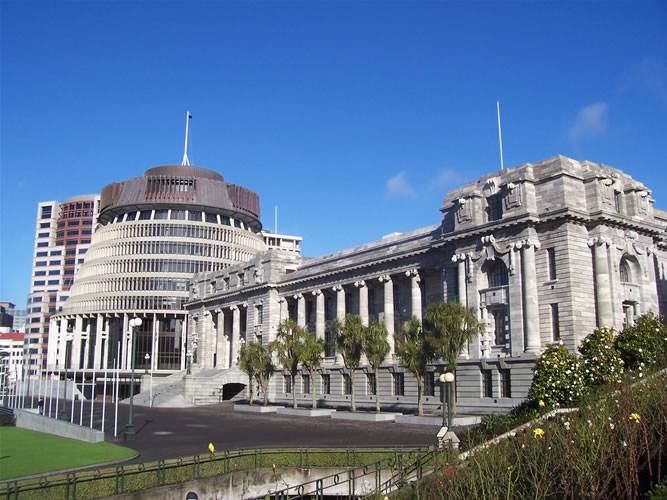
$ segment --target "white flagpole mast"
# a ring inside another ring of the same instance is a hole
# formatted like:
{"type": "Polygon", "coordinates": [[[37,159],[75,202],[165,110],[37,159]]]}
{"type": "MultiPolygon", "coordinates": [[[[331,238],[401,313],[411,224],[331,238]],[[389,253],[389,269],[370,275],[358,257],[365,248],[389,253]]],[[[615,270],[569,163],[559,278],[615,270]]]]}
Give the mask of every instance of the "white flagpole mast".
{"type": "Polygon", "coordinates": [[[104,432],[105,416],[105,409],[107,394],[107,378],[108,374],[106,365],[105,363],[104,374],[103,393],[102,414],[101,431],[104,432]]]}
{"type": "Polygon", "coordinates": [[[90,427],[92,430],[93,426],[93,413],[94,409],[95,391],[96,377],[95,368],[93,368],[92,385],[91,394],[90,415],[90,427]]]}
{"type": "Polygon", "coordinates": [[[182,166],[190,166],[190,163],[187,154],[188,141],[189,121],[192,117],[188,110],[186,113],[186,121],[185,142],[184,153],[182,161],[182,166]]]}
{"type": "Polygon", "coordinates": [[[499,136],[500,154],[501,170],[504,169],[503,158],[502,140],[501,129],[500,114],[499,105],[499,101],[497,101],[497,106],[498,128],[499,136]]]}

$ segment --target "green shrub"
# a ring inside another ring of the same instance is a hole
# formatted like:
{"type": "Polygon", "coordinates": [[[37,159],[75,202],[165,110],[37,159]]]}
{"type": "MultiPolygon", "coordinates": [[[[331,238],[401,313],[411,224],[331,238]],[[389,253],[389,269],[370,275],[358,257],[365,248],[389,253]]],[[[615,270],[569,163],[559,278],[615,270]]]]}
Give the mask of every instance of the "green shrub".
{"type": "Polygon", "coordinates": [[[581,360],[570,352],[561,344],[555,344],[549,346],[536,361],[533,371],[534,375],[532,384],[529,393],[529,397],[536,402],[549,406],[571,405],[584,395],[585,385],[581,360]]]}
{"type": "Polygon", "coordinates": [[[609,382],[621,383],[621,376],[624,371],[624,362],[615,344],[617,335],[613,329],[603,328],[596,328],[593,333],[589,334],[582,342],[579,348],[583,361],[584,378],[587,385],[597,385],[609,382]]]}
{"type": "Polygon", "coordinates": [[[620,353],[627,369],[637,370],[639,377],[643,376],[643,370],[655,364],[664,364],[667,359],[667,329],[662,322],[662,318],[650,312],[639,317],[636,323],[632,326],[626,327],[616,339],[616,346],[620,353]]]}

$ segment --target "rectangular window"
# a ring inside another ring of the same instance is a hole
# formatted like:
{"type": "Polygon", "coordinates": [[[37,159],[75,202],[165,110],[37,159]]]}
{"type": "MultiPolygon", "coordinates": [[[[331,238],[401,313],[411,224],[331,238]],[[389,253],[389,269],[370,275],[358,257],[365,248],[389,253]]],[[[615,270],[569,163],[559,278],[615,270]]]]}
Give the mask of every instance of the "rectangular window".
{"type": "Polygon", "coordinates": [[[44,223],[40,223],[40,229],[50,228],[51,226],[50,222],[46,222],[44,223]]]}
{"type": "Polygon", "coordinates": [[[166,209],[156,209],[155,212],[154,219],[159,220],[164,220],[168,219],[168,210],[166,209]]]}
{"type": "Polygon", "coordinates": [[[292,392],[291,381],[291,375],[284,375],[284,392],[286,393],[290,393],[292,392]]]}
{"type": "Polygon", "coordinates": [[[560,333],[559,320],[559,315],[558,304],[550,304],[551,312],[552,336],[552,341],[558,341],[561,337],[560,333]]]}
{"type": "Polygon", "coordinates": [[[255,306],[255,324],[257,325],[261,325],[263,320],[263,306],[264,305],[260,304],[255,306]]]}
{"type": "Polygon", "coordinates": [[[90,235],[92,234],[92,230],[88,229],[85,229],[81,231],[81,235],[90,235]]]}
{"type": "Polygon", "coordinates": [[[70,255],[74,255],[76,254],[76,250],[74,249],[68,249],[65,251],[65,255],[69,256],[70,255]]]}
{"type": "Polygon", "coordinates": [[[329,321],[333,319],[333,315],[332,298],[330,297],[325,297],[325,321],[329,321]]]}
{"type": "Polygon", "coordinates": [[[482,385],[483,397],[493,397],[492,384],[492,370],[482,370],[481,375],[482,373],[482,385]]]}
{"type": "Polygon", "coordinates": [[[48,247],[48,242],[38,242],[37,245],[38,248],[48,247]]]}
{"type": "Polygon", "coordinates": [[[74,265],[75,263],[75,259],[65,259],[65,265],[67,266],[74,265]]]}
{"type": "Polygon", "coordinates": [[[35,265],[38,267],[46,266],[47,264],[47,262],[45,261],[37,261],[35,265]]]}
{"type": "Polygon", "coordinates": [[[217,215],[213,213],[206,212],[205,215],[205,221],[209,223],[217,223],[217,215]]]}
{"type": "Polygon", "coordinates": [[[311,390],[310,389],[310,375],[304,374],[302,376],[302,393],[305,394],[310,394],[311,390]]]}
{"type": "Polygon", "coordinates": [[[73,275],[74,273],[74,269],[65,269],[64,274],[65,275],[73,275]]]}
{"type": "Polygon", "coordinates": [[[509,369],[500,369],[501,385],[501,397],[509,398],[513,396],[511,396],[511,377],[509,369]]]}
{"type": "Polygon", "coordinates": [[[142,210],[140,211],[139,220],[149,220],[151,219],[152,211],[153,210],[142,210]]]}
{"type": "Polygon", "coordinates": [[[366,375],[367,381],[367,394],[370,395],[376,395],[376,392],[377,388],[375,374],[371,373],[367,373],[366,375]]]}
{"type": "Polygon", "coordinates": [[[350,395],[352,392],[352,382],[351,378],[349,374],[343,374],[343,390],[345,395],[350,395]]]}
{"type": "Polygon", "coordinates": [[[37,276],[46,276],[46,271],[35,271],[34,275],[37,276]]]}
{"type": "Polygon", "coordinates": [[[59,284],[59,280],[48,280],[48,285],[55,285],[59,284]]]}
{"type": "Polygon", "coordinates": [[[60,275],[60,270],[58,269],[54,269],[56,270],[49,270],[49,275],[60,275]]]}
{"type": "Polygon", "coordinates": [[[322,394],[331,394],[330,378],[330,374],[322,374],[321,377],[321,381],[322,385],[321,390],[322,394]]]}
{"type": "Polygon", "coordinates": [[[435,377],[433,372],[427,372],[424,376],[424,396],[435,396],[435,377]]]}
{"type": "Polygon", "coordinates": [[[37,281],[34,281],[33,285],[36,286],[43,286],[45,285],[45,281],[41,280],[37,281]]]}
{"type": "Polygon", "coordinates": [[[493,318],[494,322],[494,331],[495,345],[504,345],[508,342],[507,327],[507,311],[505,307],[500,309],[496,309],[492,311],[493,318]]]}
{"type": "Polygon", "coordinates": [[[52,207],[50,206],[43,206],[41,209],[41,218],[43,219],[47,218],[51,218],[52,214],[52,207]]]}
{"type": "Polygon", "coordinates": [[[38,233],[38,238],[42,238],[49,237],[49,233],[47,232],[41,232],[43,233],[38,233]]]}
{"type": "Polygon", "coordinates": [[[185,210],[176,209],[172,209],[171,212],[171,220],[185,220],[185,210]]]}
{"type": "Polygon", "coordinates": [[[54,250],[56,251],[51,251],[50,254],[52,256],[58,256],[62,254],[62,251],[60,250],[54,250]]]}
{"type": "Polygon", "coordinates": [[[91,226],[93,225],[93,221],[89,219],[85,219],[87,220],[83,220],[82,223],[83,226],[91,226]]]}
{"type": "Polygon", "coordinates": [[[202,220],[202,212],[200,211],[191,210],[189,211],[188,212],[188,220],[201,222],[202,220]]]}
{"type": "Polygon", "coordinates": [[[49,263],[49,265],[59,265],[61,264],[61,260],[51,260],[49,263]]]}
{"type": "Polygon", "coordinates": [[[80,221],[78,220],[71,220],[67,222],[67,227],[79,226],[80,225],[80,221]]]}
{"type": "Polygon", "coordinates": [[[487,198],[488,209],[487,207],[489,221],[494,221],[502,219],[503,214],[502,197],[502,193],[496,194],[487,198]]]}
{"type": "Polygon", "coordinates": [[[44,251],[39,251],[41,252],[37,252],[36,255],[38,257],[44,257],[48,255],[48,252],[44,251]]]}
{"type": "Polygon", "coordinates": [[[393,373],[393,392],[395,396],[404,396],[404,373],[393,373]]]}
{"type": "Polygon", "coordinates": [[[547,248],[547,255],[549,274],[549,280],[553,280],[557,279],[556,263],[555,256],[555,248],[547,248]]]}
{"type": "Polygon", "coordinates": [[[73,246],[77,244],[78,243],[77,240],[66,240],[66,246],[73,246]]]}

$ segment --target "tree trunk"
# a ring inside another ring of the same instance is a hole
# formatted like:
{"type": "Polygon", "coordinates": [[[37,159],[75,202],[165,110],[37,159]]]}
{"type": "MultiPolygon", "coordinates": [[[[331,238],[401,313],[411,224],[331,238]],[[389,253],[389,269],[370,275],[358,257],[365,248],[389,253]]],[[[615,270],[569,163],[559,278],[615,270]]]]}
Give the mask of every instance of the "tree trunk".
{"type": "Polygon", "coordinates": [[[293,408],[296,409],[297,407],[296,394],[295,379],[295,375],[293,372],[291,375],[291,388],[293,396],[293,408]]]}
{"type": "Polygon", "coordinates": [[[355,394],[354,373],[354,369],[350,369],[349,372],[350,372],[351,386],[351,410],[352,412],[356,412],[355,398],[355,394]]]}
{"type": "Polygon", "coordinates": [[[376,403],[376,413],[380,413],[381,411],[380,399],[379,380],[379,366],[374,366],[375,381],[376,403]]]}
{"type": "Polygon", "coordinates": [[[313,409],[317,408],[316,398],[315,391],[315,387],[314,370],[310,370],[310,383],[311,387],[310,387],[312,399],[312,407],[313,409]]]}
{"type": "Polygon", "coordinates": [[[419,376],[417,376],[418,392],[418,416],[423,416],[423,407],[422,403],[423,387],[423,377],[419,376]]]}
{"type": "Polygon", "coordinates": [[[253,381],[251,376],[250,375],[248,376],[249,380],[249,386],[248,384],[249,390],[249,405],[252,406],[253,404],[253,381]]]}
{"type": "Polygon", "coordinates": [[[268,406],[268,379],[264,379],[262,382],[262,389],[264,393],[263,398],[263,406],[268,406]]]}

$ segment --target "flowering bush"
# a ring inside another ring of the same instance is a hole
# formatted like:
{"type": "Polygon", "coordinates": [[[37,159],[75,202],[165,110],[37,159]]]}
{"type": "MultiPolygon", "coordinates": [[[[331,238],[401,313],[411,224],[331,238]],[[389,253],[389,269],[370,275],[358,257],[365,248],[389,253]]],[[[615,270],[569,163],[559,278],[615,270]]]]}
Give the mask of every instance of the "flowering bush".
{"type": "Polygon", "coordinates": [[[585,386],[581,360],[569,352],[565,346],[558,344],[548,347],[537,360],[533,369],[534,375],[532,384],[528,396],[534,401],[544,401],[546,406],[571,405],[583,395],[585,386]]]}
{"type": "Polygon", "coordinates": [[[616,345],[628,369],[638,370],[641,377],[644,369],[656,363],[664,364],[667,359],[667,329],[662,323],[661,318],[650,312],[639,317],[636,323],[632,326],[626,327],[616,339],[616,345]]]}
{"type": "Polygon", "coordinates": [[[624,371],[624,363],[618,350],[615,345],[616,335],[613,329],[602,328],[598,328],[583,340],[578,350],[582,354],[584,377],[587,385],[598,385],[607,382],[613,382],[620,383],[620,377],[624,371]]]}

